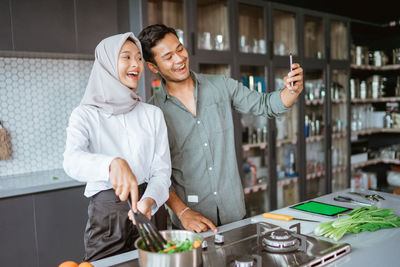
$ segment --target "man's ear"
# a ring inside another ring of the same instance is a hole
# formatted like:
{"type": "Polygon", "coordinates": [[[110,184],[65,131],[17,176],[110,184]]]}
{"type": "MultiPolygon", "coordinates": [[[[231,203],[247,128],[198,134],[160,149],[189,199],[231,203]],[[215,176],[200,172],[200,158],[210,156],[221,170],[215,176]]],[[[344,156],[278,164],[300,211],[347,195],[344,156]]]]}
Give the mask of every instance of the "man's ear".
{"type": "Polygon", "coordinates": [[[158,68],[156,65],[150,62],[146,62],[147,67],[151,70],[150,71],[156,74],[159,73],[158,68]]]}

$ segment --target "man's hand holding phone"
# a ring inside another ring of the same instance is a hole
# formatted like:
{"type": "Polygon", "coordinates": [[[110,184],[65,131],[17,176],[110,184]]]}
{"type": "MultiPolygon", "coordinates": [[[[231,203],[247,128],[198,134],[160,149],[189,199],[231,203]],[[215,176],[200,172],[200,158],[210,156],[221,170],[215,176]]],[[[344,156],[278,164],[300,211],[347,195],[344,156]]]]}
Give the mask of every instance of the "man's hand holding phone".
{"type": "Polygon", "coordinates": [[[292,57],[291,53],[289,57],[290,65],[290,71],[287,76],[284,77],[283,82],[286,89],[282,91],[281,96],[282,101],[285,106],[288,107],[292,106],[303,89],[303,70],[298,63],[293,63],[292,61],[292,57]]]}

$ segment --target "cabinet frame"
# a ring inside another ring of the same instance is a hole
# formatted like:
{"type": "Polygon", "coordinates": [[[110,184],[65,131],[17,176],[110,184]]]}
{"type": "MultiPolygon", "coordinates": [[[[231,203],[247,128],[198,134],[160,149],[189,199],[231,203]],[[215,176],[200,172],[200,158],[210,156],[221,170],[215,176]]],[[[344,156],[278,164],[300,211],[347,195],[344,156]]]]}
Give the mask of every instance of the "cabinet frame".
{"type": "MultiPolygon", "coordinates": [[[[263,66],[265,70],[267,91],[270,92],[276,89],[274,83],[274,75],[276,68],[287,68],[289,73],[289,61],[288,56],[273,55],[274,38],[273,15],[274,10],[280,10],[295,14],[297,54],[293,58],[294,62],[300,63],[303,69],[321,69],[324,74],[323,78],[326,89],[326,99],[331,99],[330,87],[332,80],[331,73],[332,69],[343,69],[350,74],[350,19],[345,17],[268,1],[256,0],[239,0],[227,1],[230,49],[226,51],[203,50],[197,48],[197,0],[192,1],[184,0],[185,19],[185,45],[190,55],[190,66],[193,71],[199,71],[200,64],[225,64],[230,66],[231,77],[240,80],[240,66],[263,66]],[[238,17],[239,13],[238,4],[245,4],[257,6],[264,9],[264,34],[267,47],[267,54],[260,54],[244,53],[239,51],[239,32],[238,17]],[[310,16],[321,18],[323,25],[323,55],[321,59],[304,57],[304,36],[305,16],[310,16]],[[330,24],[332,20],[344,22],[347,26],[348,60],[331,60],[330,51],[330,24]]],[[[300,201],[306,200],[307,185],[306,168],[306,143],[304,118],[306,110],[304,89],[298,99],[298,132],[296,150],[298,157],[296,162],[298,171],[299,195],[300,201]]],[[[275,119],[269,119],[268,125],[268,152],[269,180],[268,184],[269,190],[269,207],[272,211],[277,208],[277,188],[278,182],[276,169],[277,159],[276,137],[277,131],[275,119]]],[[[332,165],[331,160],[332,106],[331,101],[324,103],[324,115],[326,122],[324,150],[325,156],[325,177],[324,194],[332,192],[332,165]]],[[[242,144],[241,135],[242,129],[239,116],[235,115],[235,136],[237,151],[238,166],[242,166],[242,144]]],[[[148,71],[146,69],[146,97],[151,95],[148,71]]],[[[350,154],[350,127],[348,122],[346,127],[348,139],[347,143],[348,149],[347,153],[350,154]]],[[[347,121],[350,122],[350,105],[347,103],[347,121]]],[[[146,12],[143,11],[143,25],[146,26],[146,12]]],[[[347,171],[348,186],[350,183],[350,167],[347,171]]],[[[147,0],[135,0],[141,2],[142,8],[146,5],[147,0]]],[[[350,156],[348,156],[347,166],[349,166],[350,156]]]]}

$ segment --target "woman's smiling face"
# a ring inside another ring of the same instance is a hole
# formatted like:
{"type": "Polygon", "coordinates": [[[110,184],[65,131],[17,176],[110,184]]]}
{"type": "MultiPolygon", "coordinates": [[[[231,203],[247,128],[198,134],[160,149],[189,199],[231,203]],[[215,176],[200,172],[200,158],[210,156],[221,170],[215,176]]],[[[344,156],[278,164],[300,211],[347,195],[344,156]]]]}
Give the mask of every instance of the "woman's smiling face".
{"type": "Polygon", "coordinates": [[[119,53],[118,60],[118,73],[120,82],[127,87],[131,89],[137,88],[139,79],[143,69],[142,55],[141,55],[140,51],[134,42],[130,40],[126,40],[121,49],[119,53]]]}

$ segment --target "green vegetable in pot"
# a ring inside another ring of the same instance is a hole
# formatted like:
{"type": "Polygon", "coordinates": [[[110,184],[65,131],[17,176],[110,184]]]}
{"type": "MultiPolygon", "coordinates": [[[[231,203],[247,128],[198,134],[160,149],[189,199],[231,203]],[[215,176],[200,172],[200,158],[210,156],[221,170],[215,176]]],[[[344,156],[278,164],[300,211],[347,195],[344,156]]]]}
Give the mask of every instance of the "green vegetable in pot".
{"type": "MultiPolygon", "coordinates": [[[[167,244],[163,247],[165,248],[157,253],[162,254],[168,254],[172,253],[179,252],[189,251],[200,246],[202,242],[201,239],[196,239],[192,242],[187,238],[183,241],[177,241],[167,242],[167,244]]],[[[146,250],[146,247],[143,241],[139,243],[139,247],[144,250],[146,250]]]]}
{"type": "Polygon", "coordinates": [[[351,212],[347,214],[339,214],[337,220],[324,223],[320,224],[315,228],[314,233],[317,236],[322,236],[333,239],[338,242],[346,233],[357,233],[365,231],[375,231],[379,229],[388,228],[400,227],[400,217],[395,216],[392,209],[380,209],[374,206],[369,206],[367,207],[357,207],[351,212]],[[346,218],[342,218],[343,216],[347,216],[346,218]]]}

